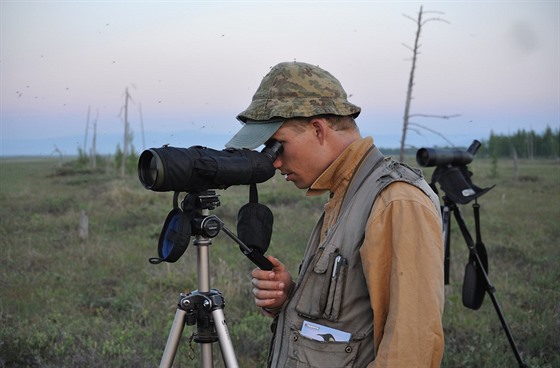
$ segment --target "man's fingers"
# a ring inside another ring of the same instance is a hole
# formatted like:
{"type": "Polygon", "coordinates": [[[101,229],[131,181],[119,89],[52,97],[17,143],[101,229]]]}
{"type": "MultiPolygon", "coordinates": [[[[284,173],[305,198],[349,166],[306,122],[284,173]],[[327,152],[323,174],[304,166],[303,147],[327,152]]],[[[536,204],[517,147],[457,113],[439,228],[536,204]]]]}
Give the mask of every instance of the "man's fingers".
{"type": "Polygon", "coordinates": [[[268,307],[275,304],[276,303],[276,299],[262,299],[254,298],[255,305],[258,307],[268,307]]]}
{"type": "Polygon", "coordinates": [[[278,259],[273,256],[269,255],[267,258],[271,263],[275,269],[276,268],[282,266],[282,264],[278,259]]]}
{"type": "Polygon", "coordinates": [[[265,280],[270,280],[274,279],[275,275],[276,274],[272,271],[265,271],[257,268],[252,271],[251,276],[256,279],[265,280]]]}
{"type": "Polygon", "coordinates": [[[282,295],[282,291],[270,290],[264,290],[256,288],[253,288],[253,295],[254,295],[256,299],[264,300],[269,299],[275,299],[282,295]]]}
{"type": "Polygon", "coordinates": [[[255,289],[266,290],[274,291],[274,290],[278,291],[282,291],[284,286],[284,282],[272,281],[262,280],[253,278],[252,281],[252,285],[253,285],[255,289]]]}
{"type": "Polygon", "coordinates": [[[275,298],[283,296],[284,293],[282,288],[278,288],[277,286],[273,286],[268,288],[264,287],[259,287],[255,285],[253,289],[253,295],[261,299],[271,298],[275,298]]]}
{"type": "Polygon", "coordinates": [[[273,305],[277,305],[281,299],[283,293],[282,291],[268,290],[262,290],[257,288],[253,288],[252,293],[253,291],[255,305],[258,307],[267,307],[273,305]]]}

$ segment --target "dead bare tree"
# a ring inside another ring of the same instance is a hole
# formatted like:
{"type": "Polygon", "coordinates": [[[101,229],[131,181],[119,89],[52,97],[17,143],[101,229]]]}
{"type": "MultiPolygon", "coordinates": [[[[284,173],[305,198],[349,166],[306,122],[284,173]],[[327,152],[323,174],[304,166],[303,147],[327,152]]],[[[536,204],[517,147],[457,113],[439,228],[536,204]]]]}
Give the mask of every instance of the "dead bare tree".
{"type": "Polygon", "coordinates": [[[519,161],[517,151],[514,145],[512,144],[511,143],[511,148],[513,161],[514,169],[514,179],[517,180],[519,179],[519,161]]]}
{"type": "Polygon", "coordinates": [[[128,118],[128,104],[129,100],[133,101],[128,91],[128,86],[125,90],[125,104],[121,110],[121,114],[124,109],[124,133],[123,148],[122,157],[121,174],[124,178],[126,171],[126,164],[128,153],[128,147],[131,141],[130,136],[128,118]]]}
{"type": "Polygon", "coordinates": [[[54,149],[51,155],[58,154],[59,158],[59,160],[58,167],[62,167],[62,163],[63,155],[62,151],[55,145],[54,144],[54,149]]]}
{"type": "MultiPolygon", "coordinates": [[[[411,123],[409,120],[412,115],[410,115],[410,110],[413,93],[417,58],[420,53],[419,48],[420,50],[421,45],[419,42],[421,36],[422,28],[426,23],[433,21],[441,21],[446,23],[450,22],[438,17],[434,17],[423,19],[423,16],[428,13],[433,14],[443,14],[442,12],[430,11],[423,11],[423,7],[421,5],[418,15],[416,19],[404,14],[402,15],[416,23],[417,26],[413,48],[403,43],[404,46],[412,51],[412,63],[408,82],[403,121],[403,125],[400,149],[400,160],[402,161],[404,158],[405,145],[407,132],[411,123]]],[[[449,116],[443,116],[419,114],[415,114],[415,116],[447,118],[458,116],[457,115],[449,116]]],[[[413,124],[424,129],[428,128],[418,124],[412,123],[413,124]]]]}
{"type": "Polygon", "coordinates": [[[79,227],[78,234],[80,239],[83,240],[87,240],[89,235],[89,221],[87,213],[85,210],[81,210],[80,213],[79,227]]]}
{"type": "Polygon", "coordinates": [[[88,106],[87,116],[86,120],[85,135],[84,141],[83,150],[84,155],[87,155],[87,142],[89,126],[90,116],[90,112],[91,106],[88,106]]]}
{"type": "Polygon", "coordinates": [[[93,122],[93,136],[92,140],[91,157],[92,168],[96,170],[96,140],[97,126],[97,122],[99,114],[99,110],[97,108],[96,111],[96,116],[94,121],[93,122]]]}
{"type": "Polygon", "coordinates": [[[143,116],[142,112],[141,103],[139,103],[139,113],[141,126],[142,140],[143,147],[141,148],[145,149],[145,136],[144,131],[143,116]]]}

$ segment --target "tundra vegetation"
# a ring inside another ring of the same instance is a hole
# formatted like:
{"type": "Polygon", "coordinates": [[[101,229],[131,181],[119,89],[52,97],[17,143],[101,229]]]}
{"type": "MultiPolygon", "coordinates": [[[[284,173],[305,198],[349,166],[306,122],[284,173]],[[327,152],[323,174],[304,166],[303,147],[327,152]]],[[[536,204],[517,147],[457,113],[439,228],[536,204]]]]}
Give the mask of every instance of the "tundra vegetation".
{"type": "MultiPolygon", "coordinates": [[[[52,158],[1,158],[0,166],[0,367],[153,367],[159,363],[173,319],[179,294],[197,289],[196,251],[192,243],[180,260],[172,264],[151,265],[147,259],[156,255],[158,238],[165,217],[172,207],[172,193],[157,193],[145,190],[137,180],[133,162],[127,175],[119,175],[120,164],[102,157],[93,170],[84,159],[58,161],[52,158]],[[87,233],[79,227],[87,220],[87,233]]],[[[495,294],[525,362],[531,367],[560,367],[560,225],[560,163],[554,159],[526,159],[521,155],[516,159],[480,156],[469,165],[475,184],[481,187],[497,185],[480,198],[482,238],[488,253],[490,279],[496,290],[495,294]]],[[[447,343],[442,367],[514,367],[516,361],[488,295],[479,310],[473,311],[462,306],[461,296],[464,268],[468,260],[468,250],[456,223],[452,219],[450,284],[446,286],[444,322],[447,343]]],[[[249,275],[254,266],[222,231],[214,240],[210,248],[211,286],[224,294],[226,302],[225,312],[236,354],[241,367],[263,367],[268,347],[270,320],[260,315],[253,303],[249,275]]],[[[275,216],[274,231],[268,254],[277,256],[296,274],[309,232],[320,214],[326,197],[306,198],[303,193],[278,176],[259,186],[259,201],[270,207],[275,216]]],[[[248,187],[235,186],[219,191],[221,206],[212,211],[231,229],[235,229],[237,211],[248,199],[248,187]]],[[[199,367],[199,345],[188,342],[194,327],[186,326],[175,360],[175,367],[199,367]]],[[[470,204],[460,206],[466,222],[474,237],[474,222],[470,204]]],[[[223,366],[217,342],[214,347],[216,367],[223,366]]],[[[433,168],[424,168],[425,176],[430,179],[433,168]]]]}

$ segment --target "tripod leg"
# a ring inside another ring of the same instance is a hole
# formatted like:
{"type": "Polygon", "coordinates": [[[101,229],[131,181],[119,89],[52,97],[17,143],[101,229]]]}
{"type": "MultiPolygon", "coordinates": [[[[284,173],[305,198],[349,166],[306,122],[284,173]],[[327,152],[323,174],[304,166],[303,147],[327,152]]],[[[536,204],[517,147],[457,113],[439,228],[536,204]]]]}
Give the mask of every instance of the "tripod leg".
{"type": "Polygon", "coordinates": [[[213,354],[212,343],[200,343],[201,361],[201,367],[204,368],[212,368],[213,366],[213,354]]]}
{"type": "Polygon", "coordinates": [[[450,251],[451,253],[450,244],[450,226],[451,214],[449,206],[446,205],[442,207],[442,219],[443,229],[442,227],[444,242],[444,284],[449,286],[450,270],[450,260],[451,256],[450,251]]]}
{"type": "MultiPolygon", "coordinates": [[[[520,368],[524,368],[527,367],[523,361],[513,338],[513,336],[506,321],[499,304],[495,295],[495,288],[491,283],[483,262],[479,254],[475,244],[468,230],[459,209],[456,205],[453,209],[454,214],[457,221],[470,253],[474,256],[479,266],[485,287],[486,291],[489,295],[493,303],[494,307],[514,354],[520,368]]],[[[479,229],[476,229],[479,239],[480,237],[479,229]]],[[[479,226],[479,220],[476,218],[476,225],[479,226]]],[[[475,209],[475,217],[478,217],[478,213],[475,209]]]]}
{"type": "Polygon", "coordinates": [[[159,367],[162,368],[171,368],[174,360],[179,342],[184,328],[186,312],[182,309],[178,308],[175,315],[172,327],[171,328],[166,345],[159,367]]]}
{"type": "Polygon", "coordinates": [[[223,359],[226,367],[231,368],[237,368],[239,367],[233,347],[231,339],[225,319],[223,309],[217,309],[212,312],[216,331],[217,331],[218,336],[223,359]]]}
{"type": "Polygon", "coordinates": [[[490,297],[497,315],[500,321],[505,334],[516,359],[520,368],[526,368],[527,366],[523,361],[511,331],[507,322],[506,321],[501,309],[501,308],[495,295],[495,288],[490,282],[488,275],[481,262],[482,262],[478,254],[479,253],[475,253],[477,260],[481,266],[481,270],[484,276],[485,281],[486,285],[486,291],[490,297]]]}

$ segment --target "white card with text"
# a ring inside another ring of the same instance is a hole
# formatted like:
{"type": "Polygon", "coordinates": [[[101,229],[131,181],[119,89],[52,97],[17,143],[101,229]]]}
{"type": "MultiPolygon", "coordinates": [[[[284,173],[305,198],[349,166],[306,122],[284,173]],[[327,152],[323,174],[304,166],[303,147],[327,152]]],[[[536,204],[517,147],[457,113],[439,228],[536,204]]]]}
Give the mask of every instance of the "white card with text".
{"type": "Polygon", "coordinates": [[[323,342],[346,342],[350,341],[351,335],[350,333],[332,328],[322,325],[307,321],[304,321],[301,330],[301,334],[311,339],[323,342]]]}

